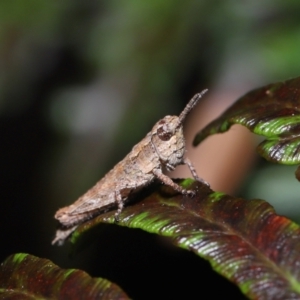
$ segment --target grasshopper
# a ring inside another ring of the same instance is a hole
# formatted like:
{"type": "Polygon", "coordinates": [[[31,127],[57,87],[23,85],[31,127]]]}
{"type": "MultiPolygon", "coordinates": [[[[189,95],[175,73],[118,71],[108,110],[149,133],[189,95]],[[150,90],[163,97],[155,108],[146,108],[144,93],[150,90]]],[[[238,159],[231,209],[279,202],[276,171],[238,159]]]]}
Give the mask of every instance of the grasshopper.
{"type": "Polygon", "coordinates": [[[114,207],[118,207],[115,216],[116,222],[122,210],[124,203],[130,195],[150,184],[155,178],[182,194],[192,196],[196,193],[192,190],[186,190],[177,184],[169,177],[162,172],[165,170],[170,171],[174,170],[176,166],[186,164],[190,170],[193,178],[206,184],[206,182],[199,178],[190,160],[184,156],[185,152],[185,141],[183,133],[183,122],[188,114],[194,107],[202,97],[207,90],[203,90],[202,92],[195,95],[189,102],[179,116],[166,116],[162,119],[158,121],[144,139],[133,147],[132,151],[88,191],[71,205],[60,209],[56,212],[55,217],[60,223],[61,228],[57,230],[55,238],[52,243],[63,244],[66,238],[81,224],[114,207]]]}

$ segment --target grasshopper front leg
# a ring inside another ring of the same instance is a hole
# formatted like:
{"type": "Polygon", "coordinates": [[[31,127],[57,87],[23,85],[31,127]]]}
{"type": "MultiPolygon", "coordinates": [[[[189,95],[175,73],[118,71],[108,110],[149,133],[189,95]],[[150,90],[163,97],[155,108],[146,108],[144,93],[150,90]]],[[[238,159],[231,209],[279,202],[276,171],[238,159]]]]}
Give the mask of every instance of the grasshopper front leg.
{"type": "Polygon", "coordinates": [[[184,195],[188,195],[193,196],[195,195],[195,192],[191,190],[187,190],[183,188],[174,182],[173,181],[171,178],[162,173],[162,171],[158,169],[154,169],[153,172],[154,176],[166,185],[171,187],[175,190],[184,195]]]}

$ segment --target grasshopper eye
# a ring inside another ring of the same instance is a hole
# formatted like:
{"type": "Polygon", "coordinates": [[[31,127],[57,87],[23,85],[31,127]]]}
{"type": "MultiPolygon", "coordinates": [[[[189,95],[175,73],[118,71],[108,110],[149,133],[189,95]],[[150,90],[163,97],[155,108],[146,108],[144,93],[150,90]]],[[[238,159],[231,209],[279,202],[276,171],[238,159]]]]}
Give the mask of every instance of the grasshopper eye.
{"type": "Polygon", "coordinates": [[[163,141],[169,141],[173,134],[172,133],[169,129],[167,124],[166,124],[164,120],[162,120],[158,123],[161,125],[157,130],[157,134],[159,138],[163,141]]]}
{"type": "Polygon", "coordinates": [[[166,141],[170,140],[171,136],[172,138],[172,133],[170,131],[166,131],[162,128],[159,128],[157,131],[158,136],[162,141],[166,141]]]}

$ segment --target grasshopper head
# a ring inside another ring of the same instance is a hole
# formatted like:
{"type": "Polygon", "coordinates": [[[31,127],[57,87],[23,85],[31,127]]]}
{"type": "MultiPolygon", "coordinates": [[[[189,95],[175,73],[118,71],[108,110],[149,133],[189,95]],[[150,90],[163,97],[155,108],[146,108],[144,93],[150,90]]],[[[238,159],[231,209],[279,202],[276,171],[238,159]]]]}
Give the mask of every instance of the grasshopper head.
{"type": "Polygon", "coordinates": [[[184,154],[185,150],[185,140],[183,134],[183,122],[188,114],[198,102],[207,90],[205,90],[200,93],[196,94],[189,102],[179,116],[167,116],[162,119],[156,123],[151,132],[152,140],[153,145],[164,167],[169,171],[175,169],[176,166],[183,163],[184,154]]]}

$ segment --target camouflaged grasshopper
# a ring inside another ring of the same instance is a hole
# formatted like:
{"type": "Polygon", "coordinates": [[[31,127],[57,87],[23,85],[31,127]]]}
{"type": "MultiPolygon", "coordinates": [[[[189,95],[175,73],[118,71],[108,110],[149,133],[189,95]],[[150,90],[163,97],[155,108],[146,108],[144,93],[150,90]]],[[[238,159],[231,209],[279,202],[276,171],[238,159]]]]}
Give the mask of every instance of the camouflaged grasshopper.
{"type": "Polygon", "coordinates": [[[183,122],[187,115],[193,108],[207,90],[205,90],[200,93],[196,94],[189,102],[179,116],[167,116],[157,122],[152,129],[141,142],[134,146],[131,152],[110,171],[93,187],[71,205],[58,210],[54,217],[60,222],[61,228],[57,230],[55,238],[52,243],[61,245],[70,234],[81,224],[91,219],[113,207],[117,207],[117,211],[115,215],[117,221],[123,208],[124,202],[128,199],[129,195],[138,191],[156,179],[169,186],[180,193],[193,196],[196,192],[184,189],[163,173],[164,170],[173,171],[177,165],[186,164],[189,168],[194,179],[206,183],[199,178],[192,164],[188,158],[184,158],[185,150],[185,140],[183,134],[183,122]]]}

